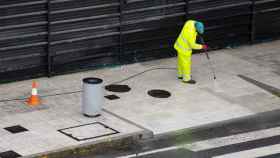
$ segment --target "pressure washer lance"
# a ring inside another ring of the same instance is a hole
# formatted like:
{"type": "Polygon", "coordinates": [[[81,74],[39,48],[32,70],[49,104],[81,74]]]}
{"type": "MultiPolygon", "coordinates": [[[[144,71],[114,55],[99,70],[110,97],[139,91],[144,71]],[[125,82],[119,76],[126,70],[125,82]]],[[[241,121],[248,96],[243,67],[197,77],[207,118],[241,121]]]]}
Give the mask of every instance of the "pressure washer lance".
{"type": "MultiPolygon", "coordinates": [[[[207,51],[208,50],[204,50],[204,54],[205,53],[207,58],[209,62],[210,67],[214,77],[214,80],[216,80],[216,75],[215,70],[213,64],[210,59],[210,57],[207,51]]],[[[201,42],[204,46],[205,44],[203,37],[200,37],[201,42]]]]}

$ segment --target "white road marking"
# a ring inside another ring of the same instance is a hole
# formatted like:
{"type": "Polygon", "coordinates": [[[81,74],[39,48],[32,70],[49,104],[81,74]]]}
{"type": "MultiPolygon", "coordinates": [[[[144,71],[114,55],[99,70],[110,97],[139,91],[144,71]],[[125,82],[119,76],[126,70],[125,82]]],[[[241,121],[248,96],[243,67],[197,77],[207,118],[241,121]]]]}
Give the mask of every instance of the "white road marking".
{"type": "Polygon", "coordinates": [[[278,135],[280,135],[280,127],[275,127],[277,128],[273,128],[261,130],[245,133],[218,138],[211,139],[203,141],[192,143],[190,144],[186,144],[184,147],[188,149],[196,152],[197,151],[205,150],[224,146],[229,145],[246,142],[254,140],[266,138],[278,135]]]}
{"type": "Polygon", "coordinates": [[[178,146],[174,146],[166,148],[165,148],[149,151],[140,153],[136,155],[136,154],[129,155],[125,156],[117,157],[120,158],[133,158],[137,156],[143,156],[153,154],[162,152],[166,151],[170,151],[175,150],[181,148],[178,146]]]}
{"type": "Polygon", "coordinates": [[[222,155],[214,157],[215,158],[254,158],[258,157],[271,155],[274,154],[280,153],[280,144],[276,144],[278,145],[274,145],[258,148],[249,150],[238,152],[233,153],[229,154],[222,155]]]}

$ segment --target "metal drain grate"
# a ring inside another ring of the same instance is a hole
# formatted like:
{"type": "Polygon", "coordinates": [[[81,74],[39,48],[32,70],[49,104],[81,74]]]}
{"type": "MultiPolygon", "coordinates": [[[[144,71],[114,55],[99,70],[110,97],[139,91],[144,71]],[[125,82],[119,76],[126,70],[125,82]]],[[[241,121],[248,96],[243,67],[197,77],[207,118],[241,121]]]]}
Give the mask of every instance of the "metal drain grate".
{"type": "Polygon", "coordinates": [[[17,126],[13,126],[4,128],[6,130],[14,134],[29,131],[27,129],[19,125],[15,125],[17,126]]]}
{"type": "Polygon", "coordinates": [[[109,136],[112,135],[120,133],[120,132],[102,123],[98,122],[93,122],[95,123],[81,125],[58,130],[60,132],[65,135],[70,137],[75,140],[79,141],[83,141],[87,140],[92,139],[109,136]]]}
{"type": "Polygon", "coordinates": [[[120,97],[116,95],[108,95],[104,97],[108,99],[110,100],[113,100],[120,99],[120,97]]]}

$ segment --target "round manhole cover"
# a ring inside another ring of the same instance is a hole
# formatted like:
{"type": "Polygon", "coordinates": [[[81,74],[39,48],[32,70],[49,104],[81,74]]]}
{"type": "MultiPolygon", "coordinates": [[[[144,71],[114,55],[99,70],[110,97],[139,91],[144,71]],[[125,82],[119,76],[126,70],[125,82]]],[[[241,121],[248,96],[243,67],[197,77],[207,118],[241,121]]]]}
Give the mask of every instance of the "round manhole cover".
{"type": "Polygon", "coordinates": [[[132,89],[127,85],[108,85],[104,87],[106,88],[105,89],[108,91],[114,92],[118,92],[123,93],[124,92],[128,92],[132,89]]]}
{"type": "Polygon", "coordinates": [[[171,95],[171,93],[167,91],[163,90],[161,90],[155,89],[157,90],[152,90],[148,91],[148,94],[153,97],[158,98],[169,98],[171,95]]]}

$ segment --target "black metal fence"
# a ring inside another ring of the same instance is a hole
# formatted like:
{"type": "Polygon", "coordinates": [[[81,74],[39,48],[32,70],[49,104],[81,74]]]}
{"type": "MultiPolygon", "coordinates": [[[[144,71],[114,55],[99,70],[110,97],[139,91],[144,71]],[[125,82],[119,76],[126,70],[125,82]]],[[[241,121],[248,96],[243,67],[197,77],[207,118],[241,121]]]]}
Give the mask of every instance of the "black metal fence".
{"type": "Polygon", "coordinates": [[[7,81],[16,80],[39,76],[50,76],[67,72],[114,64],[123,64],[174,56],[175,54],[172,46],[184,23],[188,19],[196,19],[204,22],[207,28],[205,38],[210,46],[220,48],[233,44],[242,44],[249,43],[265,39],[275,38],[279,35],[280,17],[280,0],[0,0],[0,81],[7,81]]]}

